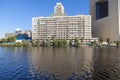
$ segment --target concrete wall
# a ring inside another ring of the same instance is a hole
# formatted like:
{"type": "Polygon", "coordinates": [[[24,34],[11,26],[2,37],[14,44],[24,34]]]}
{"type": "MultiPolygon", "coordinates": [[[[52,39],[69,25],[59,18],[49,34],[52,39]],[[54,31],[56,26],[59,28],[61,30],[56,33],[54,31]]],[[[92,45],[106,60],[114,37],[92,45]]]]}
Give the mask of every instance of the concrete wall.
{"type": "Polygon", "coordinates": [[[90,4],[91,2],[90,7],[90,13],[92,16],[92,29],[93,33],[92,33],[94,37],[103,37],[105,39],[109,37],[111,40],[120,40],[119,36],[120,32],[119,23],[120,23],[119,18],[120,20],[120,15],[119,17],[120,13],[119,7],[120,1],[118,0],[108,0],[109,2],[108,3],[109,11],[108,9],[109,13],[108,15],[110,16],[97,20],[96,19],[96,13],[95,2],[98,0],[90,0],[90,4]]]}

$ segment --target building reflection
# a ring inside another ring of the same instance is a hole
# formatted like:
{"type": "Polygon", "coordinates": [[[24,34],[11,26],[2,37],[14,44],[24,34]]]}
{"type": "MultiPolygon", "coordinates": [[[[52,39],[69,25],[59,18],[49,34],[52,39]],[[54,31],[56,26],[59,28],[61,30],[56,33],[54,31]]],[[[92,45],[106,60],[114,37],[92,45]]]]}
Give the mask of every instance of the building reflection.
{"type": "Polygon", "coordinates": [[[93,50],[90,48],[34,48],[33,47],[31,56],[34,69],[34,71],[30,71],[35,75],[36,73],[41,74],[45,74],[45,75],[49,74],[56,77],[57,79],[61,78],[66,79],[72,76],[73,77],[80,77],[86,74],[87,73],[93,73],[91,72],[93,60],[93,50]]]}
{"type": "Polygon", "coordinates": [[[120,50],[116,48],[101,48],[99,49],[95,49],[94,58],[94,66],[93,79],[96,80],[119,80],[120,78],[119,73],[120,75],[120,61],[119,63],[120,59],[120,55],[119,52],[120,50]]]}

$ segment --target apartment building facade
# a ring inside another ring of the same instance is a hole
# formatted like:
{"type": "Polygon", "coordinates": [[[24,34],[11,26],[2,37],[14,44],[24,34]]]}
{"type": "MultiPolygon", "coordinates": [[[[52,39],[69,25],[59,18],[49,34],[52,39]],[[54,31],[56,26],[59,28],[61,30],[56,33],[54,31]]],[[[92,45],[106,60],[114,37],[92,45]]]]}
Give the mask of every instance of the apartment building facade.
{"type": "Polygon", "coordinates": [[[32,39],[39,40],[41,40],[52,39],[54,35],[56,38],[57,39],[61,39],[59,40],[63,39],[70,40],[74,40],[75,38],[79,39],[83,38],[88,41],[99,40],[96,38],[92,38],[91,31],[91,16],[89,15],[83,15],[69,16],[65,15],[64,10],[63,8],[64,8],[61,3],[57,3],[55,7],[56,8],[60,8],[58,9],[53,9],[55,10],[53,15],[49,17],[38,17],[32,18],[32,39]],[[60,7],[61,5],[62,7],[60,7]]]}

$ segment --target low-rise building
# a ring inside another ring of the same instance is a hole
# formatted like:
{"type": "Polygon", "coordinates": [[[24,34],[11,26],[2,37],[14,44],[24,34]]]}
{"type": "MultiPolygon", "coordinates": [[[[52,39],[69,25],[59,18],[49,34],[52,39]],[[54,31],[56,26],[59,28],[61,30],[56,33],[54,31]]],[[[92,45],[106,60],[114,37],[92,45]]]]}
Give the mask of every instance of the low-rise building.
{"type": "Polygon", "coordinates": [[[5,38],[12,37],[14,37],[18,35],[17,33],[5,33],[5,38]]]}
{"type": "Polygon", "coordinates": [[[14,33],[5,33],[5,38],[12,37],[17,37],[15,38],[19,41],[22,40],[20,41],[25,40],[31,40],[32,36],[32,32],[29,30],[25,30],[23,33],[22,31],[19,27],[18,29],[16,29],[14,33]]]}

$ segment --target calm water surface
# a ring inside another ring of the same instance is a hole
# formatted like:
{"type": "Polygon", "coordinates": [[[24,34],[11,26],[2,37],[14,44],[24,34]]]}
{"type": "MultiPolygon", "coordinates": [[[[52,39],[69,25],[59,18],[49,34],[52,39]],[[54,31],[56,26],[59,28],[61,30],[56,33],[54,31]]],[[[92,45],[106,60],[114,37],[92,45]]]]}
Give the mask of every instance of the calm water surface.
{"type": "Polygon", "coordinates": [[[120,80],[120,49],[116,48],[91,48],[87,47],[83,48],[10,48],[0,47],[0,80],[120,80]]]}

